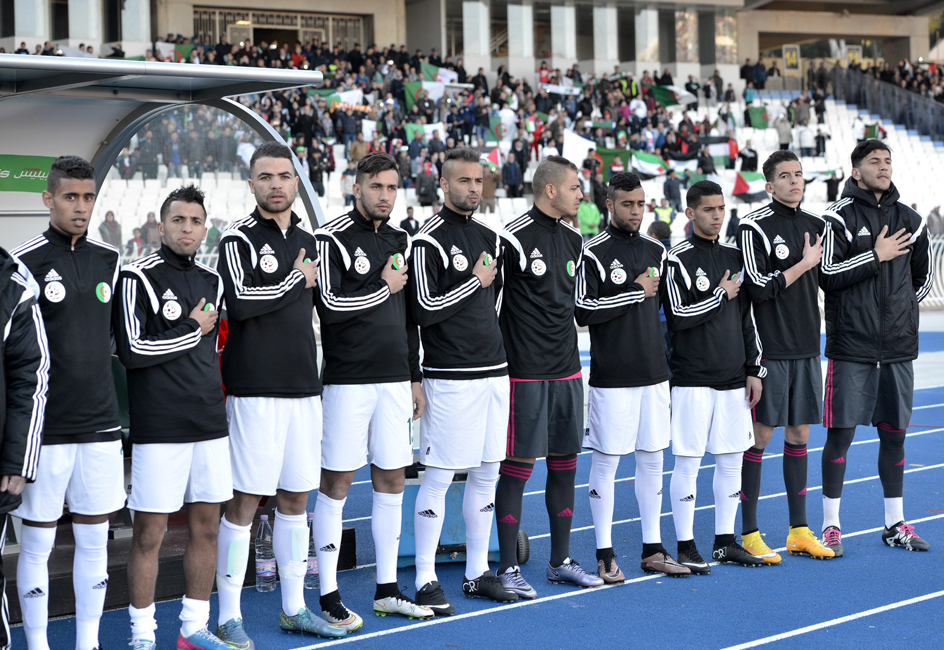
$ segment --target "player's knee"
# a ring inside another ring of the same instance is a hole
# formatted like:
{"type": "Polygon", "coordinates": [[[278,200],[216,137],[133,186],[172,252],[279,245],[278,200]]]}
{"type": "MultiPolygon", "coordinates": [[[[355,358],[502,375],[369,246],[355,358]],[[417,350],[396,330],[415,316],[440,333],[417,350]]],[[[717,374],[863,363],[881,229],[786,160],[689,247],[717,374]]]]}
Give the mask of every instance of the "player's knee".
{"type": "Polygon", "coordinates": [[[827,444],[833,447],[843,455],[847,452],[853,442],[855,430],[854,428],[838,429],[830,428],[827,432],[827,444]]]}
{"type": "Polygon", "coordinates": [[[905,430],[894,429],[886,423],[879,423],[877,430],[881,446],[888,448],[903,448],[905,442],[906,434],[905,430]]]}
{"type": "Polygon", "coordinates": [[[149,554],[157,552],[162,544],[166,528],[166,516],[151,516],[150,513],[138,513],[135,518],[132,545],[139,553],[149,554]]]}
{"type": "Polygon", "coordinates": [[[774,427],[769,426],[759,423],[754,423],[754,447],[758,449],[764,449],[769,443],[772,437],[774,427]]]}
{"type": "Polygon", "coordinates": [[[804,445],[808,443],[810,434],[810,430],[809,425],[785,426],[784,433],[785,442],[795,445],[804,445]]]}
{"type": "Polygon", "coordinates": [[[299,493],[283,491],[279,490],[276,497],[277,508],[280,513],[287,516],[291,516],[305,514],[308,500],[308,493],[299,493]]]}
{"type": "Polygon", "coordinates": [[[375,466],[371,466],[371,478],[374,491],[383,493],[394,494],[403,493],[405,486],[405,475],[403,469],[389,470],[384,470],[375,466]]]}

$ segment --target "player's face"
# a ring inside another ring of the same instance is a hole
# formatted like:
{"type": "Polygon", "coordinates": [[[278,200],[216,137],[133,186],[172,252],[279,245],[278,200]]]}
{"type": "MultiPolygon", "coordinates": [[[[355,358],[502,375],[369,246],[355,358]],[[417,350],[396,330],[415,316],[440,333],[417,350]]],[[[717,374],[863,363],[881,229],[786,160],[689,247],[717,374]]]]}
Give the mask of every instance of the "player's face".
{"type": "Polygon", "coordinates": [[[616,190],[614,200],[607,199],[607,209],[612,215],[612,222],[614,226],[627,233],[634,233],[639,231],[645,212],[645,191],[641,187],[629,192],[616,190]]]}
{"type": "Polygon", "coordinates": [[[776,166],[773,181],[767,182],[765,188],[777,201],[791,207],[798,206],[802,199],[805,185],[801,164],[797,161],[786,161],[776,166]]]}
{"type": "Polygon", "coordinates": [[[868,154],[860,163],[859,167],[853,168],[852,175],[861,186],[870,191],[882,193],[890,189],[892,173],[892,162],[890,152],[885,150],[875,150],[868,154]]]}
{"type": "Polygon", "coordinates": [[[94,179],[82,179],[62,178],[53,195],[46,191],[42,193],[43,202],[50,211],[50,220],[53,227],[60,232],[77,237],[86,233],[96,197],[96,185],[94,179]]]}
{"type": "Polygon", "coordinates": [[[252,192],[260,209],[271,214],[279,214],[289,211],[296,197],[298,181],[292,161],[284,158],[260,158],[255,163],[249,185],[252,192]]]}
{"type": "Polygon", "coordinates": [[[555,187],[555,194],[551,202],[552,207],[565,219],[571,219],[575,217],[578,211],[583,194],[580,180],[576,171],[568,169],[560,186],[555,187]]]}
{"type": "Polygon", "coordinates": [[[394,170],[385,170],[366,178],[362,184],[354,183],[353,188],[358,210],[365,216],[375,221],[385,221],[389,219],[396,200],[399,181],[399,173],[394,170]]]}
{"type": "Polygon", "coordinates": [[[686,214],[693,223],[693,230],[696,235],[706,239],[716,239],[719,235],[725,215],[724,197],[720,195],[702,197],[701,202],[696,208],[686,208],[686,214]]]}
{"type": "Polygon", "coordinates": [[[161,221],[158,227],[163,243],[178,255],[185,256],[193,255],[200,247],[205,238],[207,231],[205,210],[199,204],[181,201],[175,201],[170,204],[167,217],[161,221]]]}
{"type": "Polygon", "coordinates": [[[473,212],[480,206],[484,177],[483,167],[479,162],[450,161],[447,166],[448,178],[444,175],[441,180],[441,186],[445,195],[445,203],[451,209],[467,213],[473,212]]]}

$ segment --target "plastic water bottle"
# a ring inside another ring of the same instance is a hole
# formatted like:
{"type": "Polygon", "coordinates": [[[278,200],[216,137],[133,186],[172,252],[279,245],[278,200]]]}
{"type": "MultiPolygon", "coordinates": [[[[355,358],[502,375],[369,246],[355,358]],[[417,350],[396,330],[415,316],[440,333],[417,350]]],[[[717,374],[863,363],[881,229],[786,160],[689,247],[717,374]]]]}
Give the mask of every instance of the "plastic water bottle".
{"type": "Polygon", "coordinates": [[[306,589],[319,589],[319,574],[318,561],[316,555],[316,548],[313,537],[313,530],[314,512],[308,514],[309,546],[307,564],[307,568],[304,585],[306,589]]]}
{"type": "Polygon", "coordinates": [[[268,515],[261,515],[255,541],[256,580],[255,585],[257,592],[268,592],[276,589],[276,564],[272,544],[272,530],[268,521],[268,515]]]}

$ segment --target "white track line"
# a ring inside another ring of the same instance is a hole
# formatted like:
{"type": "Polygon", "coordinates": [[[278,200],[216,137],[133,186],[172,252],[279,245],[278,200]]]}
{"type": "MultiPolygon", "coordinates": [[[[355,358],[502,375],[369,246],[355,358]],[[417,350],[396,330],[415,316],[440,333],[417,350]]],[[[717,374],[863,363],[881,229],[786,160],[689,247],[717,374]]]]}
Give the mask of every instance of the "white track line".
{"type": "MultiPolygon", "coordinates": [[[[660,574],[651,574],[628,580],[623,584],[607,585],[593,589],[579,589],[527,601],[520,601],[510,604],[493,606],[482,610],[433,619],[399,627],[365,634],[355,633],[341,639],[322,642],[292,650],[314,650],[322,648],[335,646],[346,643],[353,643],[363,640],[417,630],[421,628],[487,615],[497,614],[556,600],[583,596],[609,589],[620,588],[655,579],[667,579],[667,576],[660,574]]],[[[909,522],[913,524],[944,518],[944,513],[909,522]]],[[[870,533],[880,529],[863,530],[842,535],[846,538],[870,533]]],[[[842,623],[841,618],[836,620],[842,623]]]]}
{"type": "Polygon", "coordinates": [[[935,592],[882,606],[834,619],[771,636],[729,647],[723,650],[743,650],[752,648],[838,625],[859,619],[930,600],[944,596],[944,591],[935,592]]]}

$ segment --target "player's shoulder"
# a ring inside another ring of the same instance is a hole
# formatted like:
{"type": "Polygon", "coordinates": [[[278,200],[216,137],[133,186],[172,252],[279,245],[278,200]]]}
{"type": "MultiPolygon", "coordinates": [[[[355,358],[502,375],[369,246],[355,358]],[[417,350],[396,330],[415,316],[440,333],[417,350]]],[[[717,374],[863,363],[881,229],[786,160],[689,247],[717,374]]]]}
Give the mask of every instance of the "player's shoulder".
{"type": "Polygon", "coordinates": [[[353,225],[353,221],[350,214],[345,214],[329,221],[315,230],[314,235],[316,239],[324,239],[333,240],[341,246],[341,239],[345,237],[345,232],[350,230],[353,225]]]}
{"type": "Polygon", "coordinates": [[[678,258],[694,250],[694,247],[689,240],[686,239],[671,247],[668,252],[669,256],[678,258]]]}
{"type": "Polygon", "coordinates": [[[251,238],[259,227],[259,222],[253,214],[233,222],[220,234],[220,244],[222,245],[225,240],[232,239],[241,239],[251,246],[251,238]]]}
{"type": "Polygon", "coordinates": [[[650,236],[644,233],[640,233],[640,238],[649,248],[654,250],[661,255],[667,253],[666,249],[664,245],[661,241],[650,236]]]}
{"type": "Polygon", "coordinates": [[[121,269],[121,275],[126,278],[137,278],[149,283],[149,276],[152,274],[164,264],[164,259],[157,253],[152,253],[123,265],[121,269]]]}
{"type": "Polygon", "coordinates": [[[752,222],[763,221],[774,214],[772,207],[768,204],[749,213],[741,218],[739,225],[744,224],[747,222],[752,222]]]}
{"type": "Polygon", "coordinates": [[[37,252],[50,245],[48,240],[44,234],[40,234],[28,240],[10,251],[10,253],[25,263],[28,263],[36,256],[37,252]]]}
{"type": "Polygon", "coordinates": [[[517,236],[528,228],[534,226],[535,222],[531,217],[530,212],[527,212],[514,219],[506,225],[501,234],[511,234],[517,236]]]}
{"type": "Polygon", "coordinates": [[[583,242],[583,237],[578,229],[565,220],[561,219],[560,222],[561,226],[563,227],[566,234],[571,240],[577,243],[582,246],[583,242]]]}
{"type": "Polygon", "coordinates": [[[921,223],[924,219],[924,217],[911,207],[901,200],[899,199],[896,203],[898,209],[903,216],[912,221],[917,225],[921,223]]]}
{"type": "Polygon", "coordinates": [[[195,259],[195,265],[199,273],[208,279],[215,283],[220,281],[221,277],[217,271],[211,267],[195,259]]]}
{"type": "Polygon", "coordinates": [[[120,260],[121,254],[117,248],[111,245],[91,237],[87,237],[86,239],[91,249],[100,255],[109,262],[116,262],[120,260]]]}
{"type": "Polygon", "coordinates": [[[840,218],[844,218],[845,215],[853,210],[855,201],[854,197],[848,196],[842,198],[826,207],[824,214],[827,217],[831,215],[840,218]]]}

